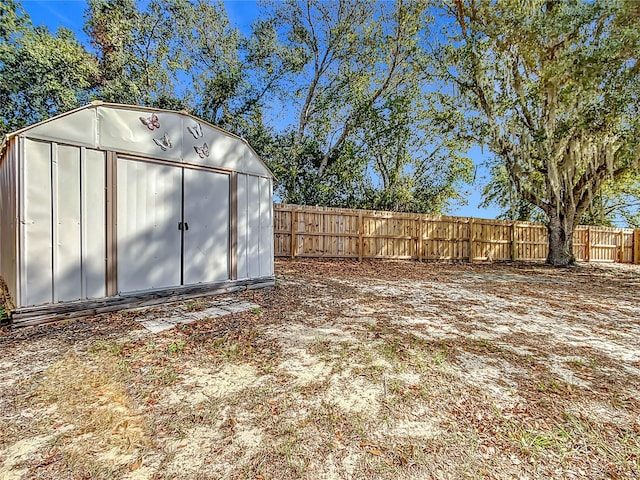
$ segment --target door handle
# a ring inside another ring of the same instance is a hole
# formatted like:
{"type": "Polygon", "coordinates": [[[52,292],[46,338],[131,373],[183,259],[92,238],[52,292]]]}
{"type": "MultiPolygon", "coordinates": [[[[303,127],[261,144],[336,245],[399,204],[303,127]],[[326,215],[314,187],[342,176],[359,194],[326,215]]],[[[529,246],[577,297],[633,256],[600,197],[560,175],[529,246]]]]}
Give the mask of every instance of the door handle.
{"type": "Polygon", "coordinates": [[[190,229],[189,228],[189,227],[187,222],[184,222],[184,229],[185,231],[190,229]]]}
{"type": "Polygon", "coordinates": [[[189,227],[187,222],[178,222],[178,230],[183,231],[189,230],[189,227]]]}

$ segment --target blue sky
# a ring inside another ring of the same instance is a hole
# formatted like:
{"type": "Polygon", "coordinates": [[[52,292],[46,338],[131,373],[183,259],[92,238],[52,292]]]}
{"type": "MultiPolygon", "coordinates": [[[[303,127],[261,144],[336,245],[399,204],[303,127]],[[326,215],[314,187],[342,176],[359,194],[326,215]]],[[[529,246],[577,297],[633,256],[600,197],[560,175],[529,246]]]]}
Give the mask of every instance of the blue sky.
{"type": "MultiPolygon", "coordinates": [[[[23,8],[30,17],[35,25],[45,25],[54,31],[59,27],[65,27],[74,31],[81,42],[88,43],[87,37],[82,30],[84,21],[83,16],[86,6],[86,1],[82,0],[22,0],[23,8]]],[[[486,156],[482,154],[479,148],[474,148],[470,153],[477,167],[476,186],[467,186],[463,189],[468,192],[467,205],[453,206],[447,213],[451,215],[464,216],[470,216],[482,218],[494,218],[500,212],[494,208],[484,209],[477,207],[481,201],[481,192],[486,170],[483,166],[486,156]]],[[[231,24],[243,31],[247,32],[253,19],[257,16],[259,9],[255,1],[235,0],[225,0],[225,4],[231,24]]]]}

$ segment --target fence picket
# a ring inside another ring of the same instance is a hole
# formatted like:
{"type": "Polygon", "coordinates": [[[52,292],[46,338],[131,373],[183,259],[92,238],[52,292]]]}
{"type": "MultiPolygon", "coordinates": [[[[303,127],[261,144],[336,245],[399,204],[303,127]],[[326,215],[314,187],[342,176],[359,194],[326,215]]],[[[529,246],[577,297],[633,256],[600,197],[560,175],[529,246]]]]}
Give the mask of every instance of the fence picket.
{"type": "MultiPolygon", "coordinates": [[[[372,258],[467,261],[485,260],[504,261],[545,261],[548,250],[547,231],[543,224],[432,215],[281,204],[275,204],[274,209],[275,257],[326,257],[362,259],[372,258]]],[[[578,226],[574,235],[575,254],[578,260],[640,263],[640,230],[588,226],[578,226]]]]}

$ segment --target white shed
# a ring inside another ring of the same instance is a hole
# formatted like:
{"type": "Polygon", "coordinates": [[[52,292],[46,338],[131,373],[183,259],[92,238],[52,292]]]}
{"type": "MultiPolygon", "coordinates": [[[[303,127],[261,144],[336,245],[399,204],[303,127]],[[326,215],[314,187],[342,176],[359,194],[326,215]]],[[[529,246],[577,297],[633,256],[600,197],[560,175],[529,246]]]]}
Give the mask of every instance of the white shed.
{"type": "Polygon", "coordinates": [[[186,113],[96,102],[5,136],[0,153],[0,270],[15,308],[12,315],[14,323],[114,309],[170,297],[236,290],[274,284],[273,252],[272,173],[244,139],[224,131],[186,113]]]}

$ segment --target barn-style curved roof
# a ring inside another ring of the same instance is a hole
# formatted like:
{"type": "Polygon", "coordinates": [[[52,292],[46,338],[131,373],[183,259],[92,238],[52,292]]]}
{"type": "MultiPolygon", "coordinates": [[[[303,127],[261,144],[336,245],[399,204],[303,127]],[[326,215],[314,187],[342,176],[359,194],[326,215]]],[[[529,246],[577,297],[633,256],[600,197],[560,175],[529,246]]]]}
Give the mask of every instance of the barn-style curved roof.
{"type": "Polygon", "coordinates": [[[226,170],[268,177],[274,177],[267,166],[244,139],[208,123],[183,111],[174,111],[127,105],[95,102],[6,135],[0,150],[0,155],[4,153],[4,147],[10,138],[20,135],[30,138],[117,152],[122,154],[218,168],[226,170]]]}

